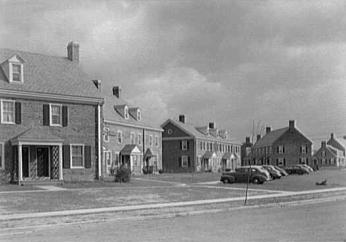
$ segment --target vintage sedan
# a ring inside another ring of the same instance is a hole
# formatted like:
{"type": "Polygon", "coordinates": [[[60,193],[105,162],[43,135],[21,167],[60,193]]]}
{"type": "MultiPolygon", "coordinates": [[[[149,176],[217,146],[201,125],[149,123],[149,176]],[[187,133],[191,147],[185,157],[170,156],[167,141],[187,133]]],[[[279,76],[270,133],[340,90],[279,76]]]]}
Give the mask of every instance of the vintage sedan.
{"type": "Polygon", "coordinates": [[[222,173],[220,180],[220,181],[224,183],[245,182],[249,182],[257,184],[263,184],[267,179],[266,175],[257,167],[239,167],[241,168],[236,168],[234,172],[226,172],[222,173]]]}

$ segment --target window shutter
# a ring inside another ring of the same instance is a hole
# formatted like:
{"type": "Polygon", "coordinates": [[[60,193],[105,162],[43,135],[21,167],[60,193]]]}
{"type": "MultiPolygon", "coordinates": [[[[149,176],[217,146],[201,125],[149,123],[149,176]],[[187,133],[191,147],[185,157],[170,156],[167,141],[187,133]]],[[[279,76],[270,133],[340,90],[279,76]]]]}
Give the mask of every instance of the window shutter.
{"type": "Polygon", "coordinates": [[[302,146],[300,146],[300,153],[302,153],[302,146]]]}
{"type": "Polygon", "coordinates": [[[49,119],[50,115],[49,110],[49,105],[47,104],[43,104],[43,125],[45,126],[49,126],[50,121],[49,119]]]}
{"type": "Polygon", "coordinates": [[[66,106],[62,106],[62,123],[63,127],[66,127],[68,124],[68,107],[66,106]]]}
{"type": "Polygon", "coordinates": [[[17,124],[21,124],[21,103],[19,102],[15,102],[15,123],[17,124]]]}
{"type": "Polygon", "coordinates": [[[85,146],[84,149],[84,154],[85,168],[91,168],[91,146],[85,146]]]}
{"type": "Polygon", "coordinates": [[[179,157],[179,167],[182,167],[182,157],[179,157]]]}
{"type": "Polygon", "coordinates": [[[188,156],[188,167],[191,167],[190,156],[188,156]]]}
{"type": "Polygon", "coordinates": [[[187,150],[189,150],[189,141],[188,140],[186,141],[187,145],[187,150]]]}
{"type": "Polygon", "coordinates": [[[180,141],[180,148],[182,151],[182,141],[180,141]]]}
{"type": "Polygon", "coordinates": [[[279,153],[279,146],[277,146],[277,153],[279,153]]]}
{"type": "Polygon", "coordinates": [[[63,168],[68,169],[70,168],[70,146],[68,145],[64,145],[63,148],[63,168]]]}
{"type": "Polygon", "coordinates": [[[283,153],[285,153],[285,147],[283,145],[282,149],[283,147],[283,153]]]}

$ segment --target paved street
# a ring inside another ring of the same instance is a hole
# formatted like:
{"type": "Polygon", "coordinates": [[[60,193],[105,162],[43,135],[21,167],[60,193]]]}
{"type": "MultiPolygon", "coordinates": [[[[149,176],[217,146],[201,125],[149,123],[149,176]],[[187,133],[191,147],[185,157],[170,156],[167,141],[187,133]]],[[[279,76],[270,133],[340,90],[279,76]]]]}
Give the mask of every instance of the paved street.
{"type": "Polygon", "coordinates": [[[37,227],[33,229],[18,230],[16,234],[9,234],[2,230],[0,236],[1,241],[114,241],[237,241],[346,241],[346,203],[338,201],[312,204],[265,208],[253,208],[231,211],[211,213],[203,213],[199,215],[170,217],[148,217],[144,219],[135,219],[130,217],[127,219],[104,222],[71,224],[63,225],[37,227]]]}

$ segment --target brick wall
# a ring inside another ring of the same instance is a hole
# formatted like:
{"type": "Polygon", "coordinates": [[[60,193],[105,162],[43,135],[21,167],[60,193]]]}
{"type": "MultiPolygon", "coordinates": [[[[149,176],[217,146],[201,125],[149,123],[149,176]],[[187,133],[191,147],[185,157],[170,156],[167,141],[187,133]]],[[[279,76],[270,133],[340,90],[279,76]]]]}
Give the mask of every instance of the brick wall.
{"type": "MultiPolygon", "coordinates": [[[[93,180],[97,174],[97,151],[96,147],[97,139],[97,106],[90,105],[74,104],[58,102],[54,102],[55,103],[64,105],[68,107],[68,127],[50,127],[53,134],[63,139],[64,140],[63,144],[67,145],[72,143],[76,143],[91,146],[91,168],[85,169],[64,169],[64,181],[85,180],[93,180]]],[[[32,127],[39,126],[43,126],[43,104],[48,104],[53,102],[47,102],[24,99],[15,99],[15,101],[21,103],[21,124],[0,124],[0,142],[5,142],[5,170],[7,174],[10,172],[13,166],[12,149],[9,141],[22,132],[32,127]]]]}

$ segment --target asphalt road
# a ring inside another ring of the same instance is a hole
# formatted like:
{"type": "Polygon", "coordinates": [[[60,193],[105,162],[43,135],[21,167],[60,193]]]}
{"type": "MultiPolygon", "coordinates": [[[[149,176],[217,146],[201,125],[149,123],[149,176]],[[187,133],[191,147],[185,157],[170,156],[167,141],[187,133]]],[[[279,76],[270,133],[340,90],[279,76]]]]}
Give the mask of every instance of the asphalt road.
{"type": "Polygon", "coordinates": [[[6,234],[6,231],[0,231],[0,241],[118,241],[200,241],[317,241],[346,241],[346,203],[342,201],[283,207],[259,208],[252,208],[245,210],[241,210],[166,218],[131,219],[120,221],[113,221],[68,225],[61,225],[16,231],[12,234],[6,234]]]}

